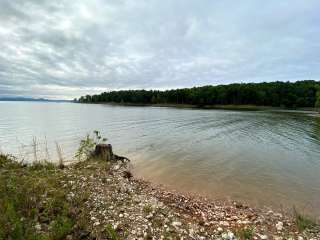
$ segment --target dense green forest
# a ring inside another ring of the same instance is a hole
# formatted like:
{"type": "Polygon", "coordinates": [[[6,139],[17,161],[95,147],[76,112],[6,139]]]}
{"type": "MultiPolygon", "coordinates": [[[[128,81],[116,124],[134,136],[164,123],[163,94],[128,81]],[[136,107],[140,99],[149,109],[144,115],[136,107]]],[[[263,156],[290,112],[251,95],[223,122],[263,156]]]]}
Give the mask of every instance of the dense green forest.
{"type": "Polygon", "coordinates": [[[227,85],[209,86],[198,87],[178,89],[162,91],[154,90],[126,90],[106,92],[96,95],[91,95],[83,96],[76,101],[82,103],[121,103],[144,104],[190,104],[199,106],[214,105],[248,105],[267,106],[292,108],[299,107],[320,107],[320,81],[306,80],[305,81],[289,82],[284,82],[242,83],[231,84],[227,85]]]}

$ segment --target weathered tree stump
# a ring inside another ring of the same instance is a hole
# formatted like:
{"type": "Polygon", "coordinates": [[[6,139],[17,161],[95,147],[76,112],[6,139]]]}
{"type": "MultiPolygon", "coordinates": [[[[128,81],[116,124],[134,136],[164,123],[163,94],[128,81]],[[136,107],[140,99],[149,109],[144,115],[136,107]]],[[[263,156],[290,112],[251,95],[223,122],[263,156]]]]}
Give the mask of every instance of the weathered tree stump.
{"type": "Polygon", "coordinates": [[[112,145],[110,144],[97,144],[95,148],[94,156],[101,159],[105,161],[111,161],[115,158],[114,157],[112,149],[112,145]]]}

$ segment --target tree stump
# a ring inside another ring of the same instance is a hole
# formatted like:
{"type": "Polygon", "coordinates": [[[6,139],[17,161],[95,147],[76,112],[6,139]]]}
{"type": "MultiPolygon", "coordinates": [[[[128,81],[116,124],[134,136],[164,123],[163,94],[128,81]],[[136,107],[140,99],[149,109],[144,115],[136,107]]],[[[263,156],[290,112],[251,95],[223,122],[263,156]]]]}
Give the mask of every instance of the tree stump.
{"type": "Polygon", "coordinates": [[[95,149],[94,156],[101,159],[105,161],[112,161],[114,157],[112,149],[112,145],[110,144],[98,144],[95,149]]]}

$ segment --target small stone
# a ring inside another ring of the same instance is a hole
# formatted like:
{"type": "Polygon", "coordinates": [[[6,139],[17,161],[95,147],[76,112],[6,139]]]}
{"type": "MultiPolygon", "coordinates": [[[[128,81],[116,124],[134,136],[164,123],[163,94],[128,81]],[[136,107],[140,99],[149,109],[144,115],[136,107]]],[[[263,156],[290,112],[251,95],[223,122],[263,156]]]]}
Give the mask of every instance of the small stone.
{"type": "Polygon", "coordinates": [[[260,239],[263,240],[267,240],[268,238],[268,236],[266,235],[260,235],[260,239]]]}
{"type": "Polygon", "coordinates": [[[283,237],[279,236],[274,236],[274,238],[273,236],[274,240],[283,240],[283,237]]]}
{"type": "Polygon", "coordinates": [[[145,217],[148,219],[151,219],[153,216],[153,214],[151,213],[145,217]]]}
{"type": "Polygon", "coordinates": [[[228,227],[229,225],[230,224],[226,221],[220,221],[219,224],[223,226],[228,227]]]}
{"type": "Polygon", "coordinates": [[[172,222],[172,226],[177,227],[182,225],[182,223],[180,222],[174,221],[176,222],[172,222]]]}
{"type": "Polygon", "coordinates": [[[98,221],[94,223],[93,226],[99,226],[100,224],[100,222],[98,221]]]}
{"type": "Polygon", "coordinates": [[[41,231],[41,226],[38,222],[35,226],[35,230],[37,231],[41,231]]]}
{"type": "Polygon", "coordinates": [[[124,215],[123,214],[119,214],[119,216],[121,219],[124,215]]]}
{"type": "Polygon", "coordinates": [[[66,238],[66,240],[72,240],[73,239],[71,235],[67,235],[66,238]]]}
{"type": "Polygon", "coordinates": [[[282,231],[283,229],[283,223],[279,221],[276,225],[276,227],[277,231],[282,231]]]}
{"type": "Polygon", "coordinates": [[[228,239],[232,240],[233,238],[234,240],[234,234],[233,233],[229,231],[227,234],[228,235],[228,239]]]}
{"type": "Polygon", "coordinates": [[[218,227],[217,231],[220,232],[224,231],[223,230],[223,228],[219,227],[218,227]]]}
{"type": "Polygon", "coordinates": [[[222,239],[226,240],[227,238],[228,240],[228,234],[226,233],[222,233],[221,235],[222,239]]]}

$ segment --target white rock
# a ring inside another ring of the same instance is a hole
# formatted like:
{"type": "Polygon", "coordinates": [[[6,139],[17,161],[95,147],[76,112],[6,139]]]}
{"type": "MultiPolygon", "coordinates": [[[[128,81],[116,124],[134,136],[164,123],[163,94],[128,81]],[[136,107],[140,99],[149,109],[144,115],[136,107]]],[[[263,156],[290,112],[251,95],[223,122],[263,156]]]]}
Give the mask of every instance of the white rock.
{"type": "Polygon", "coordinates": [[[41,231],[41,226],[38,222],[35,226],[35,230],[37,231],[41,231]]]}
{"type": "Polygon", "coordinates": [[[283,240],[283,237],[279,236],[274,236],[274,240],[283,240]]]}
{"type": "Polygon", "coordinates": [[[224,230],[220,227],[219,226],[217,230],[219,231],[217,232],[222,232],[224,230]]]}
{"type": "Polygon", "coordinates": [[[260,235],[260,239],[263,240],[267,240],[268,238],[268,236],[266,235],[260,235]]]}
{"type": "Polygon", "coordinates": [[[234,234],[232,232],[228,231],[227,233],[222,233],[221,235],[222,239],[227,240],[234,240],[235,238],[234,234]]]}
{"type": "Polygon", "coordinates": [[[227,238],[228,240],[228,234],[226,233],[222,233],[221,235],[222,239],[226,240],[227,238]]]}
{"type": "Polygon", "coordinates": [[[298,240],[303,240],[305,239],[301,236],[298,236],[298,240]]]}
{"type": "Polygon", "coordinates": [[[123,214],[119,214],[119,216],[121,219],[124,215],[123,214]]]}
{"type": "Polygon", "coordinates": [[[100,224],[100,222],[98,221],[94,223],[93,226],[99,226],[100,224]]]}
{"type": "Polygon", "coordinates": [[[228,227],[229,225],[230,224],[226,221],[220,221],[219,224],[223,226],[228,227]]]}
{"type": "Polygon", "coordinates": [[[282,231],[283,229],[283,224],[280,220],[276,225],[277,232],[278,231],[282,231]]]}
{"type": "Polygon", "coordinates": [[[172,226],[177,227],[182,225],[182,223],[180,222],[174,221],[176,222],[172,222],[172,226]]]}
{"type": "Polygon", "coordinates": [[[231,239],[229,240],[234,239],[234,237],[235,237],[233,233],[229,231],[228,234],[228,238],[231,239]]]}
{"type": "Polygon", "coordinates": [[[145,217],[148,219],[151,219],[153,216],[153,214],[151,213],[145,217]]]}

